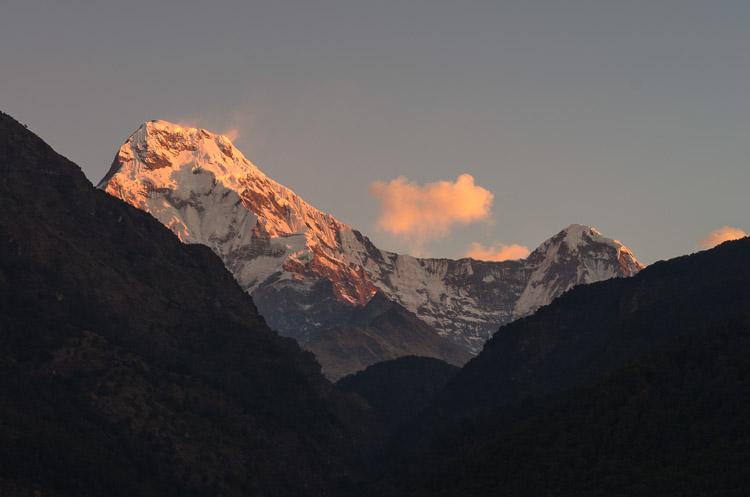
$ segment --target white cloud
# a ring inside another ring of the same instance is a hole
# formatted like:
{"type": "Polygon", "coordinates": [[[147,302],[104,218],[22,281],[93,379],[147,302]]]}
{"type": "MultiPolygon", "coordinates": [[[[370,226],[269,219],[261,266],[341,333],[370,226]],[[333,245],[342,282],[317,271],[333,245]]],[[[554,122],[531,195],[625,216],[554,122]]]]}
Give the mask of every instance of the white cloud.
{"type": "Polygon", "coordinates": [[[489,219],[493,195],[488,190],[474,184],[474,178],[468,174],[461,174],[455,182],[439,181],[420,186],[402,176],[387,183],[378,180],[370,186],[369,191],[380,203],[381,213],[376,226],[378,230],[389,233],[407,242],[416,256],[421,254],[424,243],[449,236],[453,225],[463,225],[489,219]]]}

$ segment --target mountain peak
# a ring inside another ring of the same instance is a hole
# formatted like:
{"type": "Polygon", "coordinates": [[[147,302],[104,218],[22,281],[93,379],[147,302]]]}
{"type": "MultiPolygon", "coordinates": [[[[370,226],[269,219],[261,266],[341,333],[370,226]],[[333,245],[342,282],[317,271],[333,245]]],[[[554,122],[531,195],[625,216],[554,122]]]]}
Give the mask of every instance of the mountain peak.
{"type": "Polygon", "coordinates": [[[440,333],[476,353],[498,325],[525,314],[545,304],[575,284],[634,274],[641,267],[622,245],[583,225],[571,225],[543,244],[525,260],[498,262],[415,258],[378,249],[365,236],[306,203],[291,190],[268,178],[240,153],[225,136],[164,121],[153,121],[143,124],[118,151],[111,170],[98,187],[151,214],[173,230],[184,242],[205,244],[218,254],[243,288],[252,294],[267,323],[305,343],[323,330],[334,327],[355,307],[365,306],[378,291],[416,315],[440,333]]]}
{"type": "Polygon", "coordinates": [[[579,224],[572,224],[543,243],[531,253],[527,260],[535,267],[524,290],[514,308],[514,318],[530,314],[540,307],[552,301],[554,297],[578,284],[594,282],[620,276],[633,276],[646,266],[636,260],[631,251],[617,240],[605,237],[594,228],[579,224]]]}
{"type": "Polygon", "coordinates": [[[572,224],[559,232],[553,239],[557,239],[558,236],[563,235],[562,241],[567,245],[572,248],[580,247],[592,243],[603,243],[612,246],[622,246],[619,241],[605,237],[598,231],[595,228],[580,224],[572,224]]]}
{"type": "MultiPolygon", "coordinates": [[[[305,202],[291,190],[270,179],[243,155],[226,136],[161,120],[155,120],[143,123],[118,151],[110,170],[97,187],[102,189],[160,217],[156,212],[165,206],[150,205],[151,192],[169,190],[186,202],[197,193],[207,195],[211,192],[227,195],[236,194],[232,198],[241,202],[262,221],[259,230],[267,236],[287,236],[321,228],[315,237],[330,245],[332,233],[324,228],[332,226],[348,228],[328,215],[320,212],[305,202]]],[[[193,241],[187,227],[177,233],[183,241],[193,241]]]]}
{"type": "Polygon", "coordinates": [[[188,169],[193,172],[198,169],[210,171],[224,184],[239,187],[238,183],[240,179],[249,175],[268,178],[237,149],[226,136],[214,134],[202,129],[187,127],[161,120],[154,120],[142,124],[128,139],[119,150],[108,173],[97,186],[106,190],[113,177],[118,176],[117,184],[129,190],[148,189],[146,185],[150,184],[156,187],[174,187],[177,178],[172,177],[176,170],[188,169]]]}
{"type": "Polygon", "coordinates": [[[151,214],[173,230],[183,242],[206,244],[223,258],[242,286],[250,292],[272,276],[289,284],[311,285],[311,279],[339,275],[333,281],[335,299],[363,306],[375,292],[375,287],[364,278],[351,274],[355,271],[337,256],[342,232],[351,228],[309,205],[290,189],[270,179],[238,151],[227,137],[165,121],[156,120],[143,123],[119,149],[109,172],[97,187],[151,214]],[[277,263],[283,259],[283,268],[277,263]]]}
{"type": "Polygon", "coordinates": [[[530,257],[537,257],[546,256],[552,251],[558,252],[561,246],[565,245],[565,251],[574,254],[581,250],[588,250],[594,247],[602,248],[610,247],[616,251],[618,259],[622,259],[629,268],[624,268],[626,273],[630,273],[634,274],[645,267],[645,266],[635,259],[631,251],[618,240],[606,237],[594,228],[580,224],[571,224],[543,243],[532,253],[530,257]]]}

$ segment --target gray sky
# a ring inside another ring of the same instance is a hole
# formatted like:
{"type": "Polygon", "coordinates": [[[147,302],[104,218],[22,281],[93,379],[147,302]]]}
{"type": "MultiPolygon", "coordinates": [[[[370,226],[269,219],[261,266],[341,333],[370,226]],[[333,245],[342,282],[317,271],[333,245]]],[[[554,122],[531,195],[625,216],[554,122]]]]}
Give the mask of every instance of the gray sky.
{"type": "Polygon", "coordinates": [[[421,185],[439,180],[454,181],[465,172],[494,195],[490,220],[454,226],[446,236],[424,243],[424,254],[454,258],[463,255],[471,242],[536,245],[571,223],[587,224],[625,243],[645,264],[691,252],[700,238],[727,224],[750,232],[750,135],[750,2],[743,1],[424,1],[139,2],[4,0],[0,20],[0,108],[27,125],[60,152],[80,165],[94,184],[102,178],[119,147],[142,122],[153,119],[180,121],[222,133],[238,130],[234,144],[266,174],[297,192],[314,206],[366,233],[379,247],[406,253],[409,243],[376,229],[380,205],[366,190],[375,181],[390,181],[401,175],[421,185]]]}

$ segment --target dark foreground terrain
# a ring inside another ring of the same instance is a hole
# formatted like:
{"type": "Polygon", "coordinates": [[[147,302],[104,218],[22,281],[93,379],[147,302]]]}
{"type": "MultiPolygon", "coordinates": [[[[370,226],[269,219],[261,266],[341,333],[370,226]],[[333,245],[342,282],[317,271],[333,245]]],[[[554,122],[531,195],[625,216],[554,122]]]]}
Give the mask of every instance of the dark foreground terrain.
{"type": "Polygon", "coordinates": [[[78,168],[4,113],[0,117],[0,495],[26,495],[32,490],[54,495],[96,496],[233,495],[346,495],[363,480],[363,456],[380,442],[381,428],[374,413],[362,399],[328,383],[311,354],[267,328],[248,295],[241,290],[219,260],[207,247],[185,245],[152,217],[92,187],[78,168]]]}
{"type": "Polygon", "coordinates": [[[437,395],[432,404],[396,435],[381,457],[382,468],[369,495],[473,495],[746,495],[750,489],[750,421],[750,251],[750,237],[707,251],[654,264],[632,278],[612,280],[574,288],[537,313],[499,329],[479,356],[466,365],[437,395]]]}
{"type": "Polygon", "coordinates": [[[0,117],[0,496],[286,496],[707,495],[749,495],[750,483],[750,239],[728,242],[712,250],[655,264],[635,276],[575,288],[533,315],[500,328],[481,353],[460,370],[434,359],[407,358],[375,365],[335,386],[324,378],[312,355],[268,328],[251,301],[208,247],[184,245],[155,219],[92,187],[80,170],[4,113],[0,117]]]}

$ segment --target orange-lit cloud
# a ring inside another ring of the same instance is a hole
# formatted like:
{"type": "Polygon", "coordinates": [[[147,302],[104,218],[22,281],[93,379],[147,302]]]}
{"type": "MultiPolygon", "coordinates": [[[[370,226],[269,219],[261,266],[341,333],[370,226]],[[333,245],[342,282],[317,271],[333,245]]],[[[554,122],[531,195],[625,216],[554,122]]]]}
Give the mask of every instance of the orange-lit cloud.
{"type": "Polygon", "coordinates": [[[234,141],[235,140],[239,137],[240,133],[240,132],[239,128],[232,128],[228,130],[225,130],[222,134],[227,137],[230,141],[234,141]]]}
{"type": "Polygon", "coordinates": [[[228,129],[224,129],[221,134],[227,137],[230,141],[234,141],[242,135],[242,130],[249,127],[252,127],[255,119],[253,115],[236,110],[233,113],[233,119],[228,129]]]}
{"type": "Polygon", "coordinates": [[[481,187],[474,184],[474,178],[468,174],[461,174],[455,182],[439,181],[421,186],[402,176],[387,183],[378,180],[370,186],[369,191],[380,203],[381,213],[376,226],[378,230],[387,232],[406,241],[415,255],[421,254],[423,244],[428,241],[442,238],[448,235],[454,225],[466,224],[489,219],[493,194],[481,187]]]}
{"type": "Polygon", "coordinates": [[[469,257],[477,260],[492,261],[500,261],[521,259],[525,258],[529,255],[530,251],[528,247],[515,244],[511,245],[505,245],[500,243],[496,243],[491,246],[486,247],[474,241],[463,257],[469,257]]]}
{"type": "Polygon", "coordinates": [[[246,138],[251,134],[254,142],[264,141],[264,136],[258,136],[259,132],[256,129],[256,115],[252,113],[241,110],[234,110],[231,119],[222,121],[223,123],[214,117],[194,117],[178,120],[177,124],[184,127],[197,128],[203,128],[211,132],[223,135],[233,142],[239,138],[246,138]]]}
{"type": "Polygon", "coordinates": [[[748,235],[741,229],[728,226],[724,226],[715,230],[705,237],[700,239],[695,248],[706,249],[714,247],[717,245],[726,241],[738,239],[748,235]]]}

